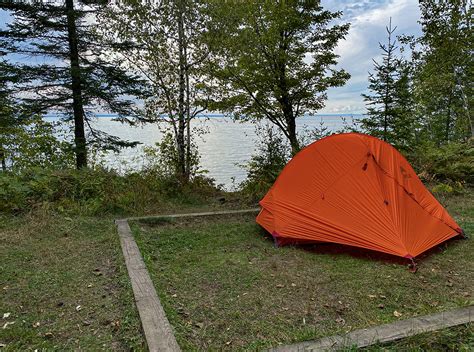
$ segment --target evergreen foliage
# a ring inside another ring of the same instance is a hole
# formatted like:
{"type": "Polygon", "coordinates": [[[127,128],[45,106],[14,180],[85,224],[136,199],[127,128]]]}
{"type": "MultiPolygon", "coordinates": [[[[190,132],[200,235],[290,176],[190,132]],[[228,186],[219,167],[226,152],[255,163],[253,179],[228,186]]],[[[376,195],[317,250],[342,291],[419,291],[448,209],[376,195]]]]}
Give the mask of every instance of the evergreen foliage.
{"type": "Polygon", "coordinates": [[[421,20],[423,34],[418,38],[405,38],[405,42],[411,44],[414,73],[413,82],[414,88],[413,95],[417,105],[417,111],[423,131],[424,137],[437,145],[441,145],[453,141],[465,141],[469,138],[474,136],[473,117],[473,92],[472,77],[474,77],[474,62],[473,51],[474,37],[471,26],[473,9],[468,0],[441,1],[420,0],[421,20]]]}
{"type": "Polygon", "coordinates": [[[13,94],[24,103],[30,116],[51,112],[63,114],[65,123],[73,122],[76,165],[79,169],[87,165],[87,147],[91,145],[102,148],[115,150],[120,147],[131,146],[136,144],[123,141],[93,128],[90,122],[98,109],[124,116],[134,115],[134,101],[127,97],[140,95],[143,91],[141,83],[137,76],[129,75],[108,52],[113,49],[113,43],[103,42],[94,29],[94,22],[97,12],[103,9],[103,5],[74,5],[73,0],[67,0],[63,3],[47,2],[0,2],[0,9],[9,11],[13,18],[12,22],[0,30],[0,51],[4,53],[12,64],[13,70],[17,75],[14,84],[13,94]]]}
{"type": "Polygon", "coordinates": [[[399,149],[407,149],[414,144],[415,132],[414,105],[412,98],[411,75],[411,68],[409,63],[403,61],[398,55],[398,49],[396,40],[392,37],[397,27],[392,28],[391,18],[389,24],[386,28],[387,34],[387,44],[378,43],[382,53],[382,58],[381,62],[374,61],[374,73],[369,73],[369,83],[368,88],[372,94],[363,94],[367,107],[367,115],[361,122],[361,126],[364,131],[381,139],[390,143],[399,149]]]}

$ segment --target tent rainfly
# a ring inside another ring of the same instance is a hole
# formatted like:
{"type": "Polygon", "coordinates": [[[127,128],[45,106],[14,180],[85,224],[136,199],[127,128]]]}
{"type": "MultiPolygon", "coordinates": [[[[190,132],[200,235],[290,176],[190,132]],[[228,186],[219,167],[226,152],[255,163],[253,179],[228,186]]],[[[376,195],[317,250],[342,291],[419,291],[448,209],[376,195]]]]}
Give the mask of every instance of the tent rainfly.
{"type": "Polygon", "coordinates": [[[302,150],[287,164],[272,187],[260,202],[261,210],[256,221],[273,235],[277,245],[292,243],[329,242],[369,249],[411,259],[431,248],[451,238],[464,233],[456,222],[425,187],[405,158],[388,143],[367,135],[354,133],[332,135],[315,142],[302,150]]]}

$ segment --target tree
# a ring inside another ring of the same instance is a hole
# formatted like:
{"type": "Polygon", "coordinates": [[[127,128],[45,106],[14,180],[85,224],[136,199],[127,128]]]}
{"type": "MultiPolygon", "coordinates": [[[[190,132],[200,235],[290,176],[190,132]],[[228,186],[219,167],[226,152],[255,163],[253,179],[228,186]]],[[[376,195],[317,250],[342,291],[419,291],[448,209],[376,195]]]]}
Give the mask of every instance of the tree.
{"type": "Polygon", "coordinates": [[[254,120],[267,119],[278,127],[290,142],[293,155],[300,149],[296,129],[296,119],[305,114],[313,114],[324,106],[328,87],[342,86],[349,77],[347,71],[334,69],[338,56],[333,52],[337,44],[348,33],[349,24],[343,24],[330,26],[330,22],[338,19],[343,13],[324,10],[319,1],[314,0],[306,1],[286,0],[274,1],[251,0],[243,2],[210,2],[210,14],[208,43],[212,49],[213,60],[212,70],[213,82],[219,93],[214,99],[211,109],[232,113],[237,120],[254,120]]]}
{"type": "Polygon", "coordinates": [[[413,68],[411,63],[404,59],[400,59],[397,69],[397,76],[394,89],[394,96],[395,100],[394,109],[395,118],[392,125],[393,133],[391,141],[396,148],[402,151],[407,152],[413,149],[414,146],[419,143],[421,137],[420,134],[420,128],[419,117],[416,111],[416,104],[413,95],[413,68]]]}
{"type": "Polygon", "coordinates": [[[473,9],[466,0],[439,1],[433,0],[421,0],[420,4],[421,14],[422,36],[411,40],[411,45],[413,49],[413,63],[415,67],[414,80],[414,92],[424,128],[429,139],[438,145],[452,141],[462,141],[474,135],[474,130],[472,113],[473,107],[472,80],[474,73],[473,42],[474,38],[471,27],[473,9]]]}
{"type": "Polygon", "coordinates": [[[396,56],[396,49],[397,51],[396,41],[391,38],[396,28],[392,28],[390,19],[389,25],[386,29],[388,36],[387,44],[378,43],[382,53],[382,62],[380,63],[373,59],[375,73],[369,73],[369,82],[368,89],[374,94],[362,94],[367,106],[367,117],[361,120],[362,128],[370,134],[389,142],[393,142],[396,132],[393,127],[397,116],[396,101],[396,90],[398,69],[400,62],[396,56]]]}
{"type": "Polygon", "coordinates": [[[28,110],[18,101],[12,97],[11,87],[6,83],[11,82],[17,82],[20,78],[14,67],[3,61],[0,61],[0,162],[2,171],[13,170],[17,171],[23,168],[33,166],[47,167],[48,166],[69,166],[71,161],[69,144],[56,138],[55,131],[55,127],[52,123],[44,121],[40,116],[34,115],[30,115],[28,110]]]}
{"type": "Polygon", "coordinates": [[[15,111],[14,107],[7,84],[8,77],[7,73],[10,69],[9,65],[2,61],[0,61],[0,162],[2,171],[6,171],[7,169],[6,161],[7,157],[7,137],[9,134],[11,129],[18,125],[15,116],[15,111]]]}
{"type": "Polygon", "coordinates": [[[21,72],[22,80],[16,82],[14,91],[29,108],[31,116],[40,115],[48,111],[64,114],[64,123],[73,122],[76,163],[77,168],[87,167],[87,146],[93,144],[105,149],[116,149],[120,147],[131,146],[137,144],[123,141],[93,128],[90,123],[94,111],[99,107],[109,112],[116,113],[121,117],[135,114],[134,101],[130,98],[123,97],[138,96],[143,92],[141,81],[137,77],[129,75],[107,52],[113,50],[113,43],[104,43],[94,30],[96,13],[103,10],[102,5],[74,5],[73,0],[65,0],[65,4],[38,2],[1,2],[0,8],[11,12],[13,20],[6,28],[0,30],[0,50],[7,54],[7,59],[13,63],[17,72],[21,72]]]}
{"type": "Polygon", "coordinates": [[[176,174],[181,181],[187,182],[195,170],[197,161],[193,138],[192,120],[206,108],[206,93],[202,84],[204,77],[203,66],[209,52],[200,39],[205,31],[202,16],[202,3],[188,0],[164,1],[149,3],[131,0],[121,2],[110,8],[107,14],[102,18],[102,22],[108,24],[108,34],[120,42],[120,56],[126,63],[129,69],[146,78],[152,92],[145,102],[145,115],[138,118],[140,122],[157,122],[166,134],[170,134],[174,143],[176,157],[174,159],[176,174]]]}

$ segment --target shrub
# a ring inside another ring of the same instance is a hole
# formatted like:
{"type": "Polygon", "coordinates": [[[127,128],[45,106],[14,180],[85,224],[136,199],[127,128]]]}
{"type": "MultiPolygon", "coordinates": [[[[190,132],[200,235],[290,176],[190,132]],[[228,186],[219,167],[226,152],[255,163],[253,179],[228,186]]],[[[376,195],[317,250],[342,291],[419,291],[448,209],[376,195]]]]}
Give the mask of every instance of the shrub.
{"type": "Polygon", "coordinates": [[[240,184],[239,187],[244,195],[252,201],[258,200],[263,197],[275,181],[279,174],[290,158],[289,147],[285,143],[281,135],[277,133],[269,126],[259,126],[257,132],[258,139],[256,153],[253,155],[248,163],[243,165],[247,172],[247,179],[240,184]]]}
{"type": "Polygon", "coordinates": [[[472,138],[465,143],[453,142],[437,148],[434,144],[423,144],[415,148],[413,153],[408,154],[408,158],[423,180],[430,182],[440,182],[451,183],[458,182],[469,185],[474,184],[474,139],[472,138]]]}
{"type": "Polygon", "coordinates": [[[112,170],[102,169],[86,169],[76,170],[72,169],[58,170],[39,168],[30,168],[14,173],[8,172],[0,173],[0,212],[6,212],[10,213],[23,212],[35,207],[46,206],[51,207],[57,211],[69,213],[80,213],[84,215],[115,214],[144,214],[158,211],[168,204],[196,204],[201,203],[210,196],[214,196],[217,191],[212,181],[204,177],[196,177],[185,186],[176,183],[175,178],[162,176],[147,172],[134,172],[122,175],[112,170]]]}

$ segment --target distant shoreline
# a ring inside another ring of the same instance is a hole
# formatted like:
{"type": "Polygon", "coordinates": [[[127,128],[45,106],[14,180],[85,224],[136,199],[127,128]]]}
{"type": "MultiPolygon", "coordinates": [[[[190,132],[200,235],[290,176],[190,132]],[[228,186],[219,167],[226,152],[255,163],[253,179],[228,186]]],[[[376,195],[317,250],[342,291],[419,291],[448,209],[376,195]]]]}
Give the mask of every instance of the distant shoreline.
{"type": "MultiPolygon", "coordinates": [[[[343,113],[339,114],[335,113],[330,113],[326,114],[304,115],[298,118],[311,117],[355,117],[364,116],[364,113],[343,113]]],[[[196,118],[215,118],[230,117],[223,114],[199,114],[196,118]]],[[[95,118],[113,118],[118,117],[118,114],[95,114],[95,118]]],[[[58,118],[64,115],[62,114],[45,114],[42,118],[58,118]]]]}

